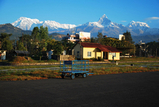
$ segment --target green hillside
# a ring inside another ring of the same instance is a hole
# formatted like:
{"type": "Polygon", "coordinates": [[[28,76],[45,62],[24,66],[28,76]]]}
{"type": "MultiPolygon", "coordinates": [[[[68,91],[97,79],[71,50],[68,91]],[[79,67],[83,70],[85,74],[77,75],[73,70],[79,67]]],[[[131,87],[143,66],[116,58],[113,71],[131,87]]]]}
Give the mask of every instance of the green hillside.
{"type": "Polygon", "coordinates": [[[22,34],[27,34],[31,35],[31,31],[25,31],[19,28],[15,27],[11,24],[7,23],[9,24],[4,24],[0,25],[0,33],[6,33],[11,34],[13,35],[9,38],[12,40],[18,39],[21,35],[22,37],[22,34]]]}

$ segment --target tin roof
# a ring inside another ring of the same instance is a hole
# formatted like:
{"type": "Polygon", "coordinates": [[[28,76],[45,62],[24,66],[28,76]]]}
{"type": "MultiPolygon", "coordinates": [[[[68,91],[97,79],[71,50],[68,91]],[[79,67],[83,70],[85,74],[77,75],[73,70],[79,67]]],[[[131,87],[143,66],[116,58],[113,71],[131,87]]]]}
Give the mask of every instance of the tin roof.
{"type": "Polygon", "coordinates": [[[29,54],[29,52],[28,51],[24,51],[16,50],[14,51],[18,54],[29,54]]]}
{"type": "Polygon", "coordinates": [[[122,52],[113,47],[109,46],[102,45],[98,43],[88,43],[80,42],[82,43],[78,43],[82,45],[80,46],[87,47],[91,47],[89,48],[93,47],[91,48],[97,48],[101,50],[101,51],[108,52],[122,52]]]}

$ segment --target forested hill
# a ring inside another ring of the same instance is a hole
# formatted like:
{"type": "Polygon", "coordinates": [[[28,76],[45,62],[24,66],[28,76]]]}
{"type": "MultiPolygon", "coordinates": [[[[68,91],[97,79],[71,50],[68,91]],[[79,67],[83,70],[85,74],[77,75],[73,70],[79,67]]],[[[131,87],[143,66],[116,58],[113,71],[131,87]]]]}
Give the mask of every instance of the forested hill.
{"type": "Polygon", "coordinates": [[[21,36],[23,35],[21,34],[27,34],[31,35],[31,32],[33,31],[26,31],[19,28],[15,27],[11,24],[7,23],[9,24],[4,24],[0,25],[0,33],[6,33],[11,34],[13,35],[9,38],[12,40],[14,40],[20,37],[21,36]]]}
{"type": "MultiPolygon", "coordinates": [[[[13,35],[9,38],[12,40],[15,40],[22,36],[22,34],[27,34],[31,35],[32,31],[27,30],[23,30],[19,28],[15,27],[11,24],[7,23],[9,24],[4,24],[0,25],[0,33],[6,33],[11,34],[13,35]]],[[[59,40],[61,40],[63,36],[64,37],[67,36],[62,34],[56,33],[52,33],[48,35],[53,37],[52,38],[52,39],[59,40]]]]}
{"type": "Polygon", "coordinates": [[[66,35],[57,33],[52,33],[48,35],[52,37],[52,39],[58,40],[58,41],[62,40],[63,37],[66,37],[66,35]]]}

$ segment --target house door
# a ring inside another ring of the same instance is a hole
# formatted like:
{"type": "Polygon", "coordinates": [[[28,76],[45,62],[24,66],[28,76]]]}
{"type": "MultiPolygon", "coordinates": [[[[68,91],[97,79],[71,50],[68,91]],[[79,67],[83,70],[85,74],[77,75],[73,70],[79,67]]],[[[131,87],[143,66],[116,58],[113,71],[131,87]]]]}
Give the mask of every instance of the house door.
{"type": "Polygon", "coordinates": [[[103,59],[108,59],[108,52],[103,52],[103,59]]]}

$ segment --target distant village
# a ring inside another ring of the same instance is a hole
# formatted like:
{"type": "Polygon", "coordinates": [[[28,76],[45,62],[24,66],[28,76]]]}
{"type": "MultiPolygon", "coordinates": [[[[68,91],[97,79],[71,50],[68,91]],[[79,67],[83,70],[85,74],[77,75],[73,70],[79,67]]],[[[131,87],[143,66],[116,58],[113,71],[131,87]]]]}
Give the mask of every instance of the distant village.
{"type": "Polygon", "coordinates": [[[6,60],[10,59],[15,56],[29,56],[35,59],[40,60],[46,59],[63,60],[75,60],[75,59],[79,60],[83,59],[88,60],[97,60],[101,61],[116,60],[120,60],[121,57],[145,56],[147,57],[150,56],[158,56],[159,53],[157,49],[158,49],[159,44],[155,41],[157,48],[153,50],[152,51],[152,47],[150,51],[151,44],[148,45],[140,41],[140,43],[135,45],[132,40],[130,32],[126,32],[122,34],[119,34],[119,38],[112,38],[102,34],[102,33],[98,32],[97,38],[95,38],[91,37],[91,33],[89,32],[83,32],[81,31],[77,33],[68,34],[64,37],[63,37],[61,41],[57,41],[48,37],[48,33],[47,28],[40,27],[40,29],[36,26],[33,30],[32,35],[22,35],[18,40],[10,41],[9,42],[9,38],[10,34],[2,33],[1,32],[0,39],[0,56],[1,60],[6,60]]]}

